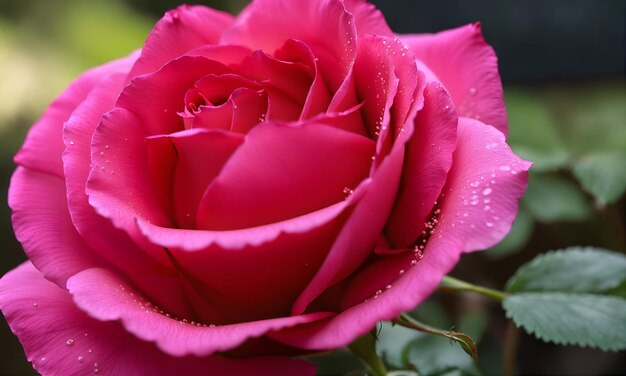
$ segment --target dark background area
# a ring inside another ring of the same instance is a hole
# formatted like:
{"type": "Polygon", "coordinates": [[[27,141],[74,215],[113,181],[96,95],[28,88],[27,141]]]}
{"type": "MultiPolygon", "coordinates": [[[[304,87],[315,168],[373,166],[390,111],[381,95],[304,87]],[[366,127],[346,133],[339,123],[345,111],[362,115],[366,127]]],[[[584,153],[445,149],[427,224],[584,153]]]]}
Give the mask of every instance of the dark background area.
{"type": "MultiPolygon", "coordinates": [[[[594,245],[621,252],[626,252],[626,226],[624,222],[624,198],[611,205],[601,205],[576,184],[569,167],[588,152],[609,147],[626,152],[626,144],[612,143],[611,139],[622,139],[626,128],[625,45],[626,2],[622,0],[589,1],[585,0],[518,1],[484,0],[477,1],[447,0],[431,1],[397,0],[393,1],[374,1],[383,12],[392,29],[399,33],[433,32],[477,21],[481,21],[485,37],[498,54],[510,114],[511,144],[524,157],[538,162],[530,182],[560,179],[576,191],[576,199],[566,202],[558,215],[547,218],[536,210],[539,193],[525,199],[522,205],[528,234],[514,246],[499,250],[465,256],[453,274],[476,283],[501,288],[519,266],[541,252],[573,245],[594,245]],[[541,132],[544,124],[554,130],[558,141],[547,152],[534,143],[536,139],[546,137],[541,132]],[[556,163],[554,154],[563,146],[567,160],[556,163]]],[[[21,144],[27,130],[54,97],[83,69],[123,55],[140,46],[154,23],[166,10],[181,4],[170,0],[65,1],[21,0],[0,0],[0,196],[6,197],[10,177],[15,167],[11,159],[21,144]]],[[[519,357],[520,374],[583,375],[626,374],[624,354],[572,347],[556,347],[521,333],[519,357]]],[[[0,375],[33,375],[20,345],[4,321],[0,319],[0,375]]],[[[4,274],[26,259],[12,232],[9,211],[4,198],[0,210],[0,274],[4,274]]],[[[482,301],[477,303],[488,316],[489,324],[480,354],[487,362],[496,356],[507,325],[500,307],[482,301]]],[[[455,319],[466,306],[457,295],[436,294],[433,301],[455,319]]],[[[208,5],[236,14],[244,5],[245,1],[203,1],[208,5]]],[[[483,368],[485,374],[498,374],[498,367],[483,368]]],[[[321,372],[335,372],[332,368],[324,367],[321,372]]]]}

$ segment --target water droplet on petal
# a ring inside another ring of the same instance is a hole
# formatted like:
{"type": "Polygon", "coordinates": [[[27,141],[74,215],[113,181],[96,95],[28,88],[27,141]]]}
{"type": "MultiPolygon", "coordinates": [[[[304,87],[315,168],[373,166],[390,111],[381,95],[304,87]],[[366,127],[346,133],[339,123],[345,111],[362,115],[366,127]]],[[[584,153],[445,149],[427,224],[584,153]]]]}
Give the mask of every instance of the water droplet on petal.
{"type": "Polygon", "coordinates": [[[68,339],[66,342],[66,346],[68,346],[68,347],[73,345],[74,344],[74,340],[72,339],[68,339]]]}
{"type": "Polygon", "coordinates": [[[469,94],[473,96],[477,94],[477,89],[473,87],[470,87],[469,90],[469,94]]]}
{"type": "Polygon", "coordinates": [[[482,194],[486,196],[490,194],[492,192],[492,188],[488,188],[490,187],[486,188],[482,191],[482,194]]]}
{"type": "Polygon", "coordinates": [[[495,225],[491,222],[486,222],[486,226],[490,228],[491,228],[495,225]]]}
{"type": "Polygon", "coordinates": [[[502,171],[510,171],[511,169],[511,167],[507,165],[503,165],[499,167],[499,170],[502,171]]]}
{"type": "Polygon", "coordinates": [[[78,356],[77,360],[79,361],[77,362],[83,363],[84,361],[84,357],[82,356],[78,356]]]}

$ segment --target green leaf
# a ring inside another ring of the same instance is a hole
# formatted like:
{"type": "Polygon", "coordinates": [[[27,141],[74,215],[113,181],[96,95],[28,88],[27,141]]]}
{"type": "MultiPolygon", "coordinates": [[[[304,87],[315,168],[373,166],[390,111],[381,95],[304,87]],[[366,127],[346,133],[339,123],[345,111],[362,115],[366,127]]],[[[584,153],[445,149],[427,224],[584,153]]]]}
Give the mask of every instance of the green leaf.
{"type": "Polygon", "coordinates": [[[521,293],[511,295],[504,300],[503,304],[507,317],[511,318],[518,327],[522,327],[529,333],[544,341],[564,345],[572,345],[587,346],[608,351],[618,351],[626,349],[626,300],[618,297],[583,294],[553,293],[521,293]]]}
{"type": "Polygon", "coordinates": [[[460,347],[455,345],[445,338],[422,334],[410,343],[406,351],[406,360],[417,369],[419,375],[423,376],[440,375],[457,370],[461,370],[461,374],[470,375],[477,375],[478,371],[473,364],[471,359],[466,355],[460,347]]]}
{"type": "Polygon", "coordinates": [[[533,171],[545,171],[554,170],[566,164],[569,160],[570,155],[556,127],[548,106],[538,93],[508,87],[505,92],[509,122],[509,142],[513,149],[523,158],[534,162],[533,171]]]}
{"type": "Polygon", "coordinates": [[[527,210],[520,207],[520,209],[510,232],[501,242],[481,254],[485,255],[488,259],[500,259],[519,252],[527,243],[532,235],[534,224],[534,220],[527,210]]]}
{"type": "Polygon", "coordinates": [[[620,285],[616,287],[605,292],[606,294],[620,297],[624,299],[626,299],[626,280],[624,280],[620,285]]]}
{"type": "Polygon", "coordinates": [[[626,153],[622,152],[604,152],[585,156],[576,161],[573,168],[573,173],[587,191],[591,193],[599,202],[605,204],[614,202],[619,199],[626,189],[626,153]]]}
{"type": "Polygon", "coordinates": [[[583,193],[579,190],[577,186],[567,180],[558,177],[538,174],[531,174],[530,182],[528,188],[522,201],[524,205],[536,219],[542,222],[567,221],[581,221],[587,218],[590,213],[590,207],[583,193]]]}
{"type": "Polygon", "coordinates": [[[554,251],[539,255],[528,263],[519,268],[515,274],[507,283],[507,290],[512,293],[521,292],[550,291],[563,292],[602,292],[618,286],[626,279],[626,255],[598,248],[588,247],[572,247],[564,250],[554,251]]]}

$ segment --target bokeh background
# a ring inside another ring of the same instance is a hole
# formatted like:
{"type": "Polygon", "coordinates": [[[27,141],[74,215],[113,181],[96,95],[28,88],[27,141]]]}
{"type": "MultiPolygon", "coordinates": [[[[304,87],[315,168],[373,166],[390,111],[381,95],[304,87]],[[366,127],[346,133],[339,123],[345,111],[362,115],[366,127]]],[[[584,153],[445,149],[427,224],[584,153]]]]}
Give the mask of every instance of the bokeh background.
{"type": "MultiPolygon", "coordinates": [[[[510,142],[514,150],[527,159],[535,161],[530,186],[512,233],[503,243],[485,252],[465,256],[452,274],[475,283],[500,288],[521,264],[542,252],[574,245],[592,245],[626,253],[625,201],[622,194],[626,171],[626,85],[625,80],[626,2],[622,0],[541,0],[509,1],[493,0],[383,1],[374,1],[384,13],[391,28],[400,33],[433,32],[481,20],[486,39],[495,49],[498,55],[510,120],[510,142]],[[608,204],[594,195],[593,181],[613,195],[608,204]]],[[[63,88],[83,70],[124,55],[141,46],[152,25],[167,10],[180,4],[174,0],[0,0],[0,197],[0,275],[26,259],[13,234],[5,198],[14,165],[11,159],[20,146],[29,127],[63,88]]],[[[502,373],[502,340],[511,329],[498,305],[475,296],[462,296],[437,293],[414,314],[424,321],[444,328],[457,327],[479,339],[480,371],[487,375],[502,373]]],[[[520,374],[583,375],[626,374],[625,355],[575,347],[559,347],[541,342],[519,332],[518,370],[520,374]]],[[[0,375],[34,375],[19,343],[0,318],[0,375]]],[[[331,357],[317,360],[322,375],[343,374],[363,366],[340,350],[331,357]]],[[[207,1],[202,3],[236,14],[248,1],[207,1]]],[[[464,368],[467,360],[450,346],[439,348],[435,343],[433,353],[457,361],[464,368]]]]}

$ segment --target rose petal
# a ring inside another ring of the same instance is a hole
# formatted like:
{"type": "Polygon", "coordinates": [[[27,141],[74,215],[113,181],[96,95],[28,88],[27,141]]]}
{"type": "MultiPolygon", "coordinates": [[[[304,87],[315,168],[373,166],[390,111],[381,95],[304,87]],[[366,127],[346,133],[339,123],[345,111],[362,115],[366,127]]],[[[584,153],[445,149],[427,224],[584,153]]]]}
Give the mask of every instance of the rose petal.
{"type": "MultiPolygon", "coordinates": [[[[166,186],[172,183],[172,194],[170,198],[174,203],[174,214],[177,227],[190,228],[195,227],[195,219],[198,203],[210,182],[215,178],[231,155],[243,142],[243,135],[239,134],[198,128],[179,132],[164,136],[154,136],[147,139],[146,146],[150,149],[153,140],[158,143],[160,139],[168,139],[173,148],[167,149],[170,153],[169,158],[174,160],[174,176],[164,181],[153,181],[153,185],[157,187],[166,186]]],[[[160,169],[161,165],[152,167],[160,169]]],[[[159,154],[155,152],[149,154],[159,154]]]]}
{"type": "MultiPolygon", "coordinates": [[[[184,125],[177,113],[183,111],[185,106],[184,99],[186,91],[193,87],[195,82],[200,78],[210,73],[217,74],[229,73],[230,69],[221,63],[201,56],[184,56],[167,64],[159,71],[134,78],[124,89],[117,100],[116,107],[121,107],[132,111],[139,117],[147,135],[151,135],[172,133],[183,129],[184,125]]],[[[228,50],[228,45],[222,48],[228,50]]]]}
{"type": "Polygon", "coordinates": [[[222,171],[207,190],[202,200],[198,211],[197,226],[202,229],[219,230],[241,229],[284,220],[317,210],[341,201],[345,198],[344,188],[353,189],[366,177],[373,151],[373,142],[363,137],[320,124],[300,124],[296,126],[267,123],[252,130],[246,137],[244,144],[235,152],[222,171]]]}
{"type": "Polygon", "coordinates": [[[188,355],[205,356],[215,352],[225,351],[235,348],[249,338],[257,337],[271,331],[315,321],[329,316],[329,313],[319,313],[215,327],[206,327],[187,324],[159,313],[158,308],[148,305],[120,278],[110,271],[94,268],[82,272],[70,278],[67,285],[75,303],[92,317],[101,321],[120,321],[125,329],[144,341],[155,342],[161,350],[172,356],[183,356],[188,355]]]}
{"type": "Polygon", "coordinates": [[[370,300],[354,306],[334,317],[314,323],[271,333],[271,337],[292,346],[318,350],[336,348],[346,345],[373,328],[378,321],[395,319],[400,313],[409,311],[426,298],[436,289],[442,279],[456,264],[461,253],[488,248],[502,239],[509,230],[516,215],[519,201],[527,185],[529,164],[515,156],[505,142],[503,134],[493,128],[475,120],[461,118],[459,123],[457,148],[454,153],[453,165],[443,192],[449,192],[440,201],[441,212],[437,226],[426,246],[422,259],[413,265],[414,254],[408,253],[381,257],[357,275],[346,290],[346,294],[357,295],[356,297],[344,296],[344,304],[358,301],[369,294],[370,300]],[[472,188],[476,188],[481,204],[472,205],[460,197],[465,194],[471,195],[472,188]],[[470,186],[467,182],[482,181],[480,188],[470,186]],[[487,198],[493,199],[489,210],[485,212],[487,198]],[[383,291],[374,299],[376,288],[383,291]],[[393,286],[387,290],[385,283],[393,286]],[[374,287],[373,282],[382,283],[374,287]]]}
{"type": "Polygon", "coordinates": [[[29,132],[23,145],[14,159],[17,164],[38,171],[58,176],[63,177],[63,168],[61,157],[64,147],[63,141],[61,137],[64,122],[68,119],[74,110],[87,96],[90,92],[100,81],[104,77],[113,72],[127,72],[137,57],[137,54],[133,54],[128,57],[120,59],[87,71],[77,78],[49,107],[29,132]]]}
{"type": "Polygon", "coordinates": [[[364,0],[344,0],[343,3],[348,12],[352,13],[354,15],[356,26],[356,30],[359,37],[366,35],[375,35],[388,37],[392,37],[393,33],[387,24],[383,15],[373,4],[371,4],[364,0]]]}
{"type": "Polygon", "coordinates": [[[206,44],[215,44],[219,39],[223,31],[232,25],[234,19],[232,15],[203,6],[195,6],[183,5],[167,12],[157,23],[147,39],[140,57],[130,73],[129,78],[159,70],[165,64],[181,56],[186,52],[206,44]]]}
{"type": "Polygon", "coordinates": [[[292,234],[305,233],[326,224],[337,217],[345,210],[359,200],[368,188],[371,181],[367,179],[361,183],[348,199],[311,213],[282,221],[255,227],[235,230],[217,231],[176,229],[160,227],[141,219],[136,220],[142,233],[151,241],[161,246],[171,248],[179,248],[189,251],[197,251],[215,244],[222,248],[229,249],[239,249],[249,246],[257,246],[274,240],[281,234],[292,234]]]}
{"type": "Polygon", "coordinates": [[[278,59],[302,63],[308,67],[313,76],[313,80],[308,91],[300,116],[300,121],[302,121],[325,111],[330,103],[331,96],[324,79],[319,69],[315,56],[309,47],[305,43],[296,40],[290,39],[280,49],[276,51],[275,56],[278,59]]]}
{"type": "Polygon", "coordinates": [[[255,50],[259,49],[271,55],[289,39],[299,40],[308,45],[319,60],[319,65],[323,76],[329,79],[327,83],[332,91],[336,90],[344,80],[355,56],[356,30],[353,16],[347,12],[341,2],[330,0],[310,0],[302,1],[280,0],[262,0],[253,2],[244,9],[237,18],[233,26],[224,32],[221,39],[222,44],[243,45],[255,50]]]}
{"type": "Polygon", "coordinates": [[[40,374],[50,375],[117,374],[139,374],[162,375],[185,374],[222,375],[246,375],[253,374],[273,375],[314,374],[314,367],[302,361],[279,357],[270,357],[233,360],[216,356],[200,358],[192,356],[175,357],[162,353],[152,344],[141,341],[125,331],[119,323],[99,321],[88,316],[76,307],[69,293],[49,282],[28,262],[5,275],[0,281],[0,307],[13,331],[23,344],[28,359],[40,374]]]}
{"type": "MultiPolygon", "coordinates": [[[[282,234],[273,240],[256,245],[235,249],[224,248],[214,245],[195,252],[191,252],[177,248],[169,248],[172,258],[187,281],[201,299],[190,299],[197,319],[207,323],[224,324],[253,321],[272,318],[289,316],[291,307],[297,296],[308,283],[320,266],[346,218],[342,213],[338,213],[326,223],[316,225],[306,232],[282,234]]],[[[180,235],[174,234],[174,239],[180,239],[180,235]]],[[[243,230],[240,235],[248,235],[243,230]]]]}
{"type": "Polygon", "coordinates": [[[424,229],[424,224],[433,207],[433,203],[440,195],[449,170],[452,164],[452,157],[456,144],[457,125],[458,119],[451,99],[445,90],[437,83],[430,83],[424,93],[425,101],[424,108],[417,114],[413,135],[407,144],[407,148],[402,183],[395,205],[386,227],[386,234],[391,244],[397,248],[407,247],[416,240],[424,229]]]}
{"type": "MultiPolygon", "coordinates": [[[[187,313],[186,303],[180,293],[180,281],[175,273],[172,278],[172,272],[152,259],[131,240],[126,233],[113,227],[110,221],[98,215],[88,201],[85,189],[91,162],[91,138],[103,113],[112,108],[119,92],[124,84],[124,73],[115,73],[103,78],[82,103],[77,107],[72,116],[64,125],[63,136],[66,148],[63,154],[63,165],[66,178],[67,196],[67,204],[73,224],[83,240],[100,256],[125,272],[129,279],[143,288],[145,293],[173,312],[183,316],[187,313]]],[[[162,256],[161,260],[167,267],[171,267],[171,263],[162,256]]]]}
{"type": "Polygon", "coordinates": [[[497,65],[497,59],[493,49],[484,41],[479,22],[436,34],[410,35],[399,36],[412,50],[417,58],[424,62],[436,75],[436,79],[444,85],[452,97],[460,115],[478,119],[487,124],[492,125],[506,135],[507,131],[507,120],[502,87],[497,65]]]}
{"type": "Polygon", "coordinates": [[[143,151],[145,134],[140,119],[131,111],[118,107],[104,115],[93,136],[91,149],[93,166],[90,172],[86,187],[86,192],[89,197],[89,201],[99,214],[110,219],[117,228],[126,230],[133,239],[140,241],[142,237],[133,233],[135,216],[142,216],[155,223],[169,225],[170,221],[161,210],[155,195],[152,190],[148,172],[147,158],[143,151]]]}
{"type": "Polygon", "coordinates": [[[91,267],[104,265],[102,260],[97,257],[76,231],[67,210],[65,186],[63,180],[58,177],[21,167],[17,168],[12,178],[9,193],[9,205],[12,210],[12,218],[15,234],[30,259],[43,274],[46,278],[60,286],[65,286],[66,279],[80,271],[91,267]]]}
{"type": "Polygon", "coordinates": [[[296,301],[292,309],[292,314],[299,314],[305,311],[307,306],[324,291],[356,270],[372,252],[380,233],[391,210],[399,184],[404,152],[404,148],[398,148],[391,152],[374,173],[371,185],[366,194],[355,207],[353,212],[339,235],[320,269],[306,288],[302,292],[296,301]]]}

